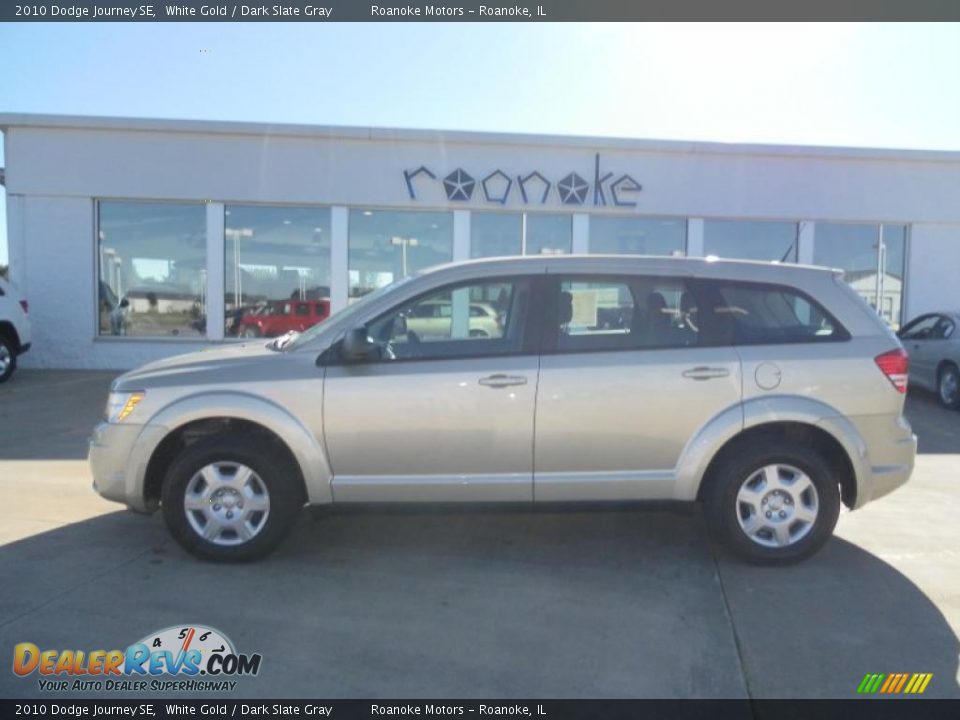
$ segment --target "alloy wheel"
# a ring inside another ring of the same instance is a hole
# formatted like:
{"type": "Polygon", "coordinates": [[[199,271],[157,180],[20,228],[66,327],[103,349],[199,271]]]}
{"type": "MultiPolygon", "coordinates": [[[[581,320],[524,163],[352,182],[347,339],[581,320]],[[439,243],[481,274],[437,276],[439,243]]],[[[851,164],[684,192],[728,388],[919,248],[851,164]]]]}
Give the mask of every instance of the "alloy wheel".
{"type": "Polygon", "coordinates": [[[764,466],[751,473],[743,482],[737,495],[736,504],[737,517],[741,530],[754,542],[765,547],[784,547],[792,545],[804,538],[813,528],[818,516],[819,500],[816,488],[808,475],[794,466],[779,463],[764,466]]]}
{"type": "Polygon", "coordinates": [[[191,527],[199,536],[216,545],[226,546],[247,543],[260,533],[266,525],[270,509],[270,497],[265,482],[250,468],[238,462],[215,462],[205,466],[195,473],[188,483],[183,500],[185,514],[191,527]]]}

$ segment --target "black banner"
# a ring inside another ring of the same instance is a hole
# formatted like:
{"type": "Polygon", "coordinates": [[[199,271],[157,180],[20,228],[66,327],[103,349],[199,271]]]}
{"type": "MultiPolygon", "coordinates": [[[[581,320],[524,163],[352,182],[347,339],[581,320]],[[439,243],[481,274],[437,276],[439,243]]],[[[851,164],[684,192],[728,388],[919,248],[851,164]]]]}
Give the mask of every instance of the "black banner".
{"type": "Polygon", "coordinates": [[[51,22],[243,22],[247,21],[322,22],[366,21],[435,22],[465,21],[490,22],[674,21],[693,20],[716,21],[763,20],[776,21],[815,20],[853,21],[857,20],[911,21],[960,20],[960,3],[955,0],[807,0],[803,2],[771,2],[767,0],[728,0],[722,3],[705,0],[536,0],[530,2],[425,2],[421,0],[369,2],[362,0],[267,0],[264,4],[191,0],[175,2],[145,2],[141,0],[39,0],[35,2],[0,2],[0,21],[51,22]]]}
{"type": "Polygon", "coordinates": [[[0,700],[0,717],[85,718],[105,718],[110,717],[149,718],[335,718],[339,720],[369,720],[379,718],[470,718],[487,719],[528,718],[535,720],[736,720],[798,719],[835,720],[954,719],[960,716],[960,700],[886,699],[858,700],[754,700],[522,700],[518,701],[430,700],[183,700],[104,701],[59,699],[55,700],[0,700]]]}

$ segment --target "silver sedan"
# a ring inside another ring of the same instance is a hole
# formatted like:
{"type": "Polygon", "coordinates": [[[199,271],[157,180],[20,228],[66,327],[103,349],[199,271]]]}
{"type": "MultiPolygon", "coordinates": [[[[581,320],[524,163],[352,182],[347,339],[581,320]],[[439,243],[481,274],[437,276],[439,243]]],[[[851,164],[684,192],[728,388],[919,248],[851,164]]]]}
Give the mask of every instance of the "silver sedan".
{"type": "Polygon", "coordinates": [[[960,333],[957,329],[960,324],[960,312],[954,311],[925,313],[905,325],[898,334],[910,357],[909,382],[936,392],[939,402],[947,408],[960,409],[960,333]]]}

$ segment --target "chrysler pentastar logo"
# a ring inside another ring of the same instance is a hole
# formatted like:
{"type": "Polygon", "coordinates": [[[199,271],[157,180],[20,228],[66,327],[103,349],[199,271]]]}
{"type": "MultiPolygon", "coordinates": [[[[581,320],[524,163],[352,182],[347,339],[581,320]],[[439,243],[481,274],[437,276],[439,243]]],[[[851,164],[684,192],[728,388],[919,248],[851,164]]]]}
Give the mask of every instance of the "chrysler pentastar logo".
{"type": "Polygon", "coordinates": [[[448,200],[455,201],[467,201],[471,198],[475,185],[475,179],[462,169],[458,168],[444,178],[443,183],[448,200]]]}
{"type": "Polygon", "coordinates": [[[589,186],[585,179],[580,176],[576,173],[571,173],[557,183],[557,189],[559,193],[562,204],[582,205],[585,200],[589,186]]]}

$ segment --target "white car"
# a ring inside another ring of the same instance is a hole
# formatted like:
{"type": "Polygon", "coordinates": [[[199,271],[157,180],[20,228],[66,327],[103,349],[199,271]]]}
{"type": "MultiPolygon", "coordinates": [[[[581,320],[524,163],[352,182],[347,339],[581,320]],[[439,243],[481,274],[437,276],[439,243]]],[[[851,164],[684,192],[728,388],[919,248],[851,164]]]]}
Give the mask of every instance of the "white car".
{"type": "Polygon", "coordinates": [[[17,363],[17,357],[25,352],[30,348],[31,340],[31,328],[27,312],[27,301],[21,298],[14,287],[4,279],[0,278],[0,384],[8,380],[15,370],[17,363]]]}

